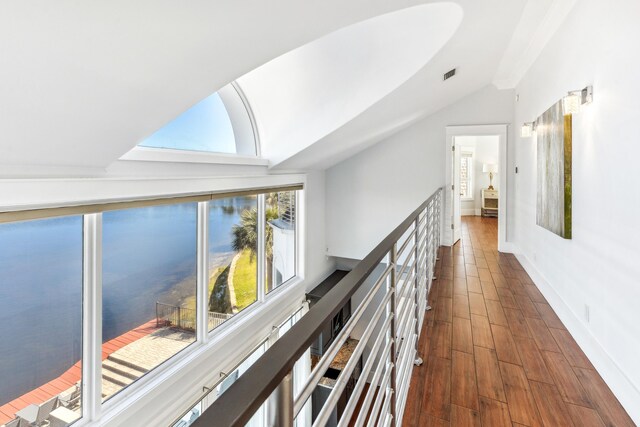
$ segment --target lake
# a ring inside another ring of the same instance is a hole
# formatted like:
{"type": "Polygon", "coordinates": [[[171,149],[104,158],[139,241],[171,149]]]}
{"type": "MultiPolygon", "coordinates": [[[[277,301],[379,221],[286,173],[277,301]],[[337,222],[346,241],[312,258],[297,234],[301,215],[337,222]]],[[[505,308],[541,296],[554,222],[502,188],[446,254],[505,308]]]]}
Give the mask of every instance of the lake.
{"type": "MultiPolygon", "coordinates": [[[[81,358],[82,340],[82,217],[66,217],[35,221],[0,225],[0,406],[59,376],[81,358]]],[[[103,341],[108,341],[154,318],[156,301],[178,305],[185,297],[195,295],[196,255],[196,218],[197,204],[186,204],[107,212],[103,213],[103,341]]],[[[233,256],[231,227],[239,222],[242,210],[256,207],[256,197],[237,197],[210,201],[209,261],[211,269],[228,264],[233,256]]]]}

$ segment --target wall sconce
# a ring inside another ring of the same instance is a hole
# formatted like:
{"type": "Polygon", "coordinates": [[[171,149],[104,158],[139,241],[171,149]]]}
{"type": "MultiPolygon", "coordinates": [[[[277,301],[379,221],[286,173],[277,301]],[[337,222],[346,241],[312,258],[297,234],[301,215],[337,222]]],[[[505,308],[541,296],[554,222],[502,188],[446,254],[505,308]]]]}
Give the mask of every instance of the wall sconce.
{"type": "Polygon", "coordinates": [[[525,138],[532,137],[536,127],[535,122],[527,122],[522,125],[521,132],[521,137],[525,138]]]}
{"type": "Polygon", "coordinates": [[[592,86],[588,86],[583,89],[576,91],[571,91],[562,99],[563,113],[564,115],[575,114],[580,112],[581,106],[593,102],[593,90],[592,86]]]}

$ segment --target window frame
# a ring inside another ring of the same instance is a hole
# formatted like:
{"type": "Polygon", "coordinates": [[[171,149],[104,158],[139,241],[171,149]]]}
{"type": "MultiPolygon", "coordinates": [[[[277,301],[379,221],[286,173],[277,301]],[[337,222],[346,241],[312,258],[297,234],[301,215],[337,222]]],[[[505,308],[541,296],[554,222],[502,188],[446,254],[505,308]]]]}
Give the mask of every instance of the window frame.
{"type": "Polygon", "coordinates": [[[137,145],[118,159],[125,161],[170,162],[217,164],[268,166],[268,160],[261,157],[261,150],[260,137],[254,113],[247,98],[239,84],[234,81],[217,91],[224,105],[232,125],[237,149],[241,153],[227,153],[208,151],[189,150],[149,147],[137,145]],[[246,153],[252,150],[256,155],[246,153]]]}
{"type": "MultiPolygon", "coordinates": [[[[469,191],[468,192],[469,196],[460,196],[461,201],[475,201],[474,190],[474,151],[462,151],[460,157],[461,162],[463,158],[467,158],[468,166],[468,179],[466,180],[468,187],[469,191]]],[[[460,177],[461,185],[462,187],[462,177],[460,177]]]]}
{"type": "MultiPolygon", "coordinates": [[[[295,258],[296,274],[268,295],[264,294],[264,282],[258,281],[258,300],[210,332],[207,327],[208,265],[208,242],[209,200],[197,201],[196,218],[197,247],[196,251],[197,329],[195,341],[104,402],[102,400],[102,301],[102,213],[111,209],[103,209],[105,205],[122,203],[126,204],[147,203],[146,199],[111,200],[102,204],[91,202],[32,208],[5,212],[6,217],[0,216],[0,222],[17,222],[75,215],[81,216],[83,223],[82,262],[83,267],[82,360],[82,390],[83,414],[73,425],[80,427],[99,421],[106,422],[126,409],[142,396],[146,395],[166,380],[167,376],[177,374],[196,357],[211,349],[219,342],[226,339],[254,315],[259,315],[267,310],[273,310],[273,304],[277,304],[287,290],[301,284],[303,280],[303,269],[300,264],[303,238],[301,233],[305,208],[302,202],[306,184],[303,178],[299,181],[279,182],[261,187],[230,189],[212,193],[205,193],[217,197],[232,197],[236,195],[252,193],[258,195],[258,211],[264,213],[265,191],[272,192],[295,188],[297,205],[295,258]]],[[[258,231],[258,255],[264,259],[264,221],[257,221],[263,226],[258,231]]],[[[192,193],[173,196],[176,200],[168,204],[182,204],[181,197],[193,197],[192,193]]],[[[162,204],[163,198],[159,196],[150,202],[162,204]]],[[[130,209],[129,205],[120,209],[130,209]]]]}

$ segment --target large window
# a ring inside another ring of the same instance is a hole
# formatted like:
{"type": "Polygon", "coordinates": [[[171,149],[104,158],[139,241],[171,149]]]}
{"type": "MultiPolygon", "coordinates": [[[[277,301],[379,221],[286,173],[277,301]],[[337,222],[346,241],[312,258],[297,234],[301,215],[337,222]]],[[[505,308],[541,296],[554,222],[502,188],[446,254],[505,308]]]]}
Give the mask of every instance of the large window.
{"type": "Polygon", "coordinates": [[[268,293],[296,275],[296,191],[285,191],[284,192],[270,193],[266,197],[266,292],[268,293]]]}
{"type": "Polygon", "coordinates": [[[209,205],[209,243],[208,324],[209,330],[213,329],[235,314],[243,310],[256,301],[258,297],[257,291],[258,215],[258,197],[254,196],[248,196],[224,198],[211,201],[209,205]]]}
{"type": "Polygon", "coordinates": [[[461,199],[465,200],[472,200],[473,198],[473,154],[468,152],[462,152],[460,159],[460,187],[461,199]]]}
{"type": "Polygon", "coordinates": [[[82,360],[83,254],[83,218],[77,216],[0,225],[0,425],[8,424],[19,417],[21,425],[42,425],[57,415],[58,425],[68,424],[81,417],[82,360]]]}
{"type": "Polygon", "coordinates": [[[197,103],[138,144],[140,147],[180,150],[257,156],[255,129],[251,115],[239,88],[236,84],[230,84],[197,103]]]}
{"type": "MultiPolygon", "coordinates": [[[[159,380],[156,368],[178,355],[192,355],[209,343],[216,328],[238,313],[260,305],[270,297],[266,293],[296,276],[297,191],[256,192],[222,198],[217,194],[186,196],[190,203],[166,200],[153,207],[146,201],[99,205],[103,212],[0,224],[0,390],[0,425],[67,425],[83,418],[83,408],[99,408],[101,404],[146,375],[145,384],[159,380]],[[96,382],[89,379],[99,372],[96,382]]],[[[86,207],[65,207],[63,211],[36,209],[24,216],[66,214],[75,209],[85,213],[86,207]]],[[[243,371],[244,365],[220,385],[219,392],[243,371]]],[[[120,405],[120,399],[113,399],[108,405],[120,405]]]]}
{"type": "Polygon", "coordinates": [[[197,205],[193,203],[108,212],[103,215],[103,357],[102,396],[107,399],[194,342],[196,338],[196,233],[197,205]]]}

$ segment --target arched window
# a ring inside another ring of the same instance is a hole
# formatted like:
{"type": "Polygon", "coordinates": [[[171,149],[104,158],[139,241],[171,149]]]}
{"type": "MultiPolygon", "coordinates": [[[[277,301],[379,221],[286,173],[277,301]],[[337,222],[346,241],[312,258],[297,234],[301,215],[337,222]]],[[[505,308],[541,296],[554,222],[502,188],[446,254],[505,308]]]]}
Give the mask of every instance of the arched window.
{"type": "Polygon", "coordinates": [[[215,93],[202,100],[138,144],[141,147],[160,149],[166,149],[254,156],[258,155],[257,140],[255,128],[252,116],[241,91],[237,84],[232,83],[224,87],[215,93]]]}

